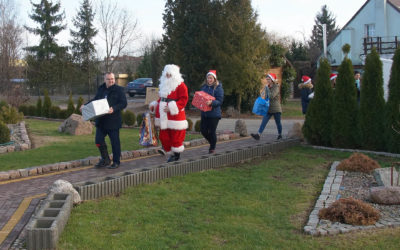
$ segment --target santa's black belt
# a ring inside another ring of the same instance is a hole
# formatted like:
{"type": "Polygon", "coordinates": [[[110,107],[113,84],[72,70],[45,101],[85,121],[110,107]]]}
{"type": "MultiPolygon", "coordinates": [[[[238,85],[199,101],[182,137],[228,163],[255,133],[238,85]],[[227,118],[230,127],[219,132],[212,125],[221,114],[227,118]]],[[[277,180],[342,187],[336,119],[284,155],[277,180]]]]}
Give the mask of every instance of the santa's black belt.
{"type": "Polygon", "coordinates": [[[160,100],[164,102],[168,102],[175,101],[174,99],[164,98],[161,97],[160,100]]]}

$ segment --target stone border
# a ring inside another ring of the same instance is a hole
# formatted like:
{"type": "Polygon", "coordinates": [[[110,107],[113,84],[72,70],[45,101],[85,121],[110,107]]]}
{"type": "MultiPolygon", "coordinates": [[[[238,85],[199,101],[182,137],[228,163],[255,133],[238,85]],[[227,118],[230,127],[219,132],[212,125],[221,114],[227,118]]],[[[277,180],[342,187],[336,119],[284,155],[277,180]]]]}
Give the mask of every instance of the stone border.
{"type": "MultiPolygon", "coordinates": [[[[82,159],[43,165],[39,166],[35,166],[27,168],[15,170],[4,171],[0,172],[0,182],[10,180],[22,178],[30,176],[34,176],[44,174],[51,172],[59,171],[86,166],[94,165],[98,163],[101,157],[98,156],[89,156],[89,157],[82,159]]],[[[158,154],[157,150],[161,147],[150,147],[137,150],[125,151],[121,152],[121,159],[124,160],[132,159],[144,156],[158,154]]],[[[190,141],[184,141],[184,146],[188,148],[209,143],[203,138],[199,139],[195,139],[190,141]]],[[[217,136],[218,141],[226,141],[240,138],[239,134],[232,133],[230,134],[222,134],[217,136]]],[[[112,157],[112,154],[109,156],[112,157]]]]}
{"type": "Polygon", "coordinates": [[[13,133],[17,133],[21,142],[16,142],[12,145],[8,145],[0,146],[0,154],[11,153],[11,152],[27,150],[31,148],[31,142],[29,138],[28,134],[26,130],[25,123],[23,120],[21,123],[15,124],[17,128],[15,132],[13,133]]]}
{"type": "Polygon", "coordinates": [[[311,147],[315,149],[319,149],[337,151],[348,152],[367,153],[372,154],[379,155],[396,158],[400,158],[400,154],[396,154],[392,153],[384,152],[373,151],[356,149],[335,148],[329,147],[319,146],[309,145],[311,147]]]}
{"type": "Polygon", "coordinates": [[[304,232],[308,234],[316,236],[321,235],[333,235],[341,233],[346,233],[352,231],[358,231],[371,229],[375,229],[385,227],[395,227],[400,226],[400,218],[389,218],[381,219],[373,225],[365,226],[358,226],[346,224],[319,219],[318,214],[320,209],[329,207],[332,203],[340,198],[339,191],[342,180],[344,175],[344,171],[340,171],[335,169],[341,162],[335,161],[332,165],[324,184],[323,189],[320,195],[315,204],[314,208],[310,214],[309,219],[307,223],[304,227],[304,232]]]}
{"type": "MultiPolygon", "coordinates": [[[[272,152],[277,152],[292,146],[298,145],[301,141],[294,139],[288,139],[273,143],[263,143],[218,154],[208,155],[201,156],[199,159],[192,159],[168,163],[167,164],[132,170],[131,172],[125,172],[119,173],[98,179],[94,179],[83,182],[75,183],[74,187],[80,195],[82,200],[91,200],[114,194],[119,193],[128,187],[151,183],[164,179],[176,176],[182,176],[191,173],[198,172],[236,163],[267,155],[272,152]]],[[[27,243],[28,249],[56,249],[58,239],[62,232],[68,220],[72,207],[72,195],[68,194],[50,193],[37,211],[31,218],[27,225],[27,243]]]]}

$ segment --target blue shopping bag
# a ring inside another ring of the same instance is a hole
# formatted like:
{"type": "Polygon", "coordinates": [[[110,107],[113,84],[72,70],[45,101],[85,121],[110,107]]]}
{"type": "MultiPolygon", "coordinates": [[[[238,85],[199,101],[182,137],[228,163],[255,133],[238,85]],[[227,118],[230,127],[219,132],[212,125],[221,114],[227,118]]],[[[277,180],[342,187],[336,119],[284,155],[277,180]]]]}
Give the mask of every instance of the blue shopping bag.
{"type": "Polygon", "coordinates": [[[267,114],[269,107],[269,101],[268,97],[267,100],[263,99],[262,97],[258,97],[255,102],[253,108],[252,112],[257,115],[265,116],[267,114]]]}

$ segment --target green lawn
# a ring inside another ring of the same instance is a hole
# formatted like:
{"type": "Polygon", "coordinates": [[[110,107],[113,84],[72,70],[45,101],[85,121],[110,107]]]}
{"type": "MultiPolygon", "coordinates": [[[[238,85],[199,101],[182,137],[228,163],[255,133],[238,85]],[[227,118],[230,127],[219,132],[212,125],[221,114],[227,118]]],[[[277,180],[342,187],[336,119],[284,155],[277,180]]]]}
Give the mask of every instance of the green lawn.
{"type": "MultiPolygon", "coordinates": [[[[165,249],[169,248],[188,249],[398,249],[400,242],[400,228],[361,232],[356,232],[335,236],[313,237],[302,233],[302,229],[321,189],[332,161],[347,158],[350,153],[319,150],[298,146],[268,157],[254,160],[249,163],[177,177],[150,184],[130,188],[120,195],[83,203],[73,209],[71,216],[59,242],[58,249],[165,249]]],[[[393,159],[382,157],[373,157],[387,166],[393,159]]]]}
{"type": "Polygon", "coordinates": [[[282,105],[282,118],[286,119],[291,118],[304,118],[304,115],[302,114],[301,101],[300,99],[288,99],[285,104],[282,105]]]}
{"type": "MultiPolygon", "coordinates": [[[[4,171],[14,169],[18,169],[58,162],[68,161],[82,159],[91,156],[98,156],[99,152],[94,143],[94,133],[90,135],[71,136],[58,132],[58,128],[61,124],[61,122],[35,120],[31,119],[27,119],[26,122],[30,135],[39,139],[44,145],[34,149],[4,154],[0,154],[0,171],[4,171]]],[[[121,149],[123,151],[141,149],[144,147],[139,144],[139,128],[120,129],[121,149]]],[[[202,136],[197,134],[192,136],[188,134],[185,140],[190,140],[194,138],[201,138],[202,136]]],[[[109,149],[109,153],[111,153],[111,144],[106,136],[109,149]]]]}

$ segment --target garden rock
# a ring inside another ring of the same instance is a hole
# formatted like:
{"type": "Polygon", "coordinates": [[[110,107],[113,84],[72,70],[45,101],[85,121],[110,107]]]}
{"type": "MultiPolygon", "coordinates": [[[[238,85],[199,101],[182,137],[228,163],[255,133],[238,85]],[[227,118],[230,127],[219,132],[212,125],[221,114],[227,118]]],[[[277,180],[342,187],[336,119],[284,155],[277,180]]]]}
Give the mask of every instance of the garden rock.
{"type": "Polygon", "coordinates": [[[304,140],[304,137],[302,131],[302,124],[299,122],[295,122],[292,127],[289,131],[288,134],[288,138],[298,138],[302,140],[304,140]]]}
{"type": "Polygon", "coordinates": [[[51,186],[49,190],[49,193],[68,193],[72,195],[74,204],[78,204],[81,202],[81,198],[79,194],[74,188],[70,182],[63,180],[56,180],[51,186]]]}
{"type": "Polygon", "coordinates": [[[400,204],[400,187],[394,186],[392,187],[375,187],[371,188],[371,199],[374,203],[390,205],[396,205],[400,204]]]}
{"type": "Polygon", "coordinates": [[[67,133],[73,135],[81,135],[92,134],[93,130],[93,125],[88,121],[84,121],[81,115],[75,114],[73,114],[68,118],[61,124],[59,128],[59,132],[67,133]]]}
{"type": "Polygon", "coordinates": [[[243,137],[248,136],[247,128],[244,120],[239,119],[239,120],[236,121],[235,126],[235,133],[237,133],[241,136],[243,137]]]}

